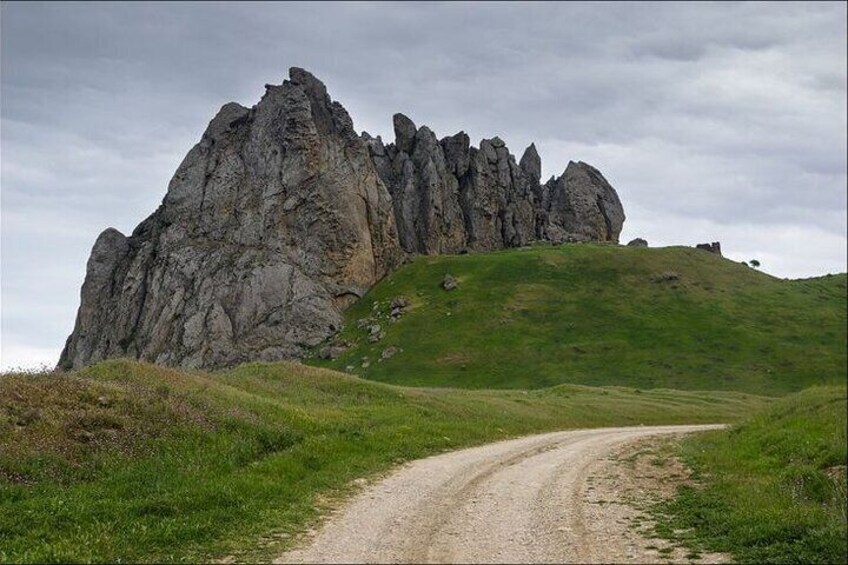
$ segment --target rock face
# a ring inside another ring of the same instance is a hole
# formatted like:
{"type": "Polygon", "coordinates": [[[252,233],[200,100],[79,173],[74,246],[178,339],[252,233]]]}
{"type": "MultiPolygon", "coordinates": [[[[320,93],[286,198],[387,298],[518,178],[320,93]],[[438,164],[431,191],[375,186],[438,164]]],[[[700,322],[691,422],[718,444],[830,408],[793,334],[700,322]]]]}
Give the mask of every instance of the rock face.
{"type": "Polygon", "coordinates": [[[438,140],[433,132],[425,126],[419,128],[406,116],[397,113],[394,117],[395,143],[385,145],[381,139],[363,134],[378,173],[391,194],[401,247],[410,252],[426,254],[457,253],[466,250],[486,251],[524,245],[535,240],[548,240],[554,242],[618,241],[624,219],[623,209],[616,193],[599,171],[583,162],[571,162],[561,176],[540,184],[541,162],[534,144],[528,146],[518,164],[500,138],[484,139],[479,148],[471,147],[469,137],[463,132],[438,140]]]}
{"type": "Polygon", "coordinates": [[[223,106],[177,170],[160,207],[127,237],[110,227],[98,237],[89,259],[76,323],[59,360],[60,369],[76,368],[111,357],[131,357],[166,365],[188,367],[223,367],[246,361],[297,358],[341,329],[343,311],[410,254],[460,253],[524,245],[532,241],[617,241],[625,217],[617,194],[600,173],[588,164],[571,162],[561,176],[540,184],[541,162],[533,144],[517,163],[499,138],[485,140],[475,149],[464,132],[438,140],[433,132],[398,113],[394,118],[395,142],[387,145],[365,133],[357,135],[346,109],[329,97],[324,85],[308,72],[294,67],[282,85],[268,85],[260,102],[250,109],[231,102],[223,106]]]}
{"type": "Polygon", "coordinates": [[[163,364],[190,367],[226,366],[249,360],[293,358],[341,328],[341,312],[402,260],[389,193],[375,172],[366,147],[354,131],[351,119],[341,105],[330,100],[323,84],[304,70],[291,69],[290,79],[279,86],[268,86],[262,100],[250,110],[233,103],[224,106],[174,174],[162,205],[127,238],[111,228],[99,236],[88,264],[76,325],[62,354],[59,366],[76,368],[108,357],[128,356],[163,364]]]}

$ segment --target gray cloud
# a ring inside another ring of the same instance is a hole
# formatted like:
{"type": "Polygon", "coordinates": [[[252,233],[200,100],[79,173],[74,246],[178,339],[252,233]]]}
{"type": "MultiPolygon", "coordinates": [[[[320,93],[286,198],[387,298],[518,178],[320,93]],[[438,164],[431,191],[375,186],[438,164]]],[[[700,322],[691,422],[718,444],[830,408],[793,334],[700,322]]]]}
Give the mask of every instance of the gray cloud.
{"type": "Polygon", "coordinates": [[[220,106],[231,99],[250,106],[260,98],[264,82],[281,83],[289,66],[305,66],[325,81],[331,94],[348,108],[358,128],[391,138],[391,115],[398,110],[445,136],[464,128],[475,140],[499,134],[516,154],[536,140],[546,175],[561,173],[569,159],[584,160],[600,168],[618,189],[628,214],[623,237],[643,236],[659,246],[721,239],[727,254],[736,260],[759,258],[767,272],[793,278],[846,270],[846,5],[842,3],[496,3],[398,4],[338,3],[202,3],[3,3],[1,16],[2,208],[2,367],[54,361],[73,322],[87,255],[97,234],[108,225],[128,233],[159,204],[174,170],[220,106]]]}

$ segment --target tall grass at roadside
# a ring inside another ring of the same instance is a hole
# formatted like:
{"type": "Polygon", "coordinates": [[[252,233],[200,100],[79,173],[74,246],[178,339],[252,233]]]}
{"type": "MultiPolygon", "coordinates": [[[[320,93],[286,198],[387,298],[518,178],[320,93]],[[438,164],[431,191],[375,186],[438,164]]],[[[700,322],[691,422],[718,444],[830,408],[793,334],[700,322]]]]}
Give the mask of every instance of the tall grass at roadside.
{"type": "Polygon", "coordinates": [[[676,538],[697,549],[728,552],[742,563],[848,563],[848,540],[846,502],[846,387],[813,387],[779,401],[752,418],[729,430],[691,436],[682,445],[682,457],[693,469],[700,485],[683,487],[676,499],[659,505],[655,510],[660,518],[658,532],[665,537],[676,538]]]}

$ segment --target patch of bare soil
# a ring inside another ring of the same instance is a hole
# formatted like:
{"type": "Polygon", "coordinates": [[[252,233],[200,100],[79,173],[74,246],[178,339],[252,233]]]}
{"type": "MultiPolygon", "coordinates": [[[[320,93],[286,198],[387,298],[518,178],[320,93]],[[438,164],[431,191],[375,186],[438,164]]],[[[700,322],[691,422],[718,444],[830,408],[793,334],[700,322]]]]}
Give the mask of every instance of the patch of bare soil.
{"type": "Polygon", "coordinates": [[[620,563],[728,563],[733,560],[727,554],[694,552],[673,542],[654,536],[654,522],[647,511],[651,505],[674,496],[679,486],[692,483],[689,469],[674,455],[676,446],[681,439],[680,435],[644,437],[619,446],[587,469],[587,478],[580,491],[585,524],[595,538],[605,536],[610,539],[609,548],[617,548],[614,554],[608,554],[609,561],[620,563]]]}

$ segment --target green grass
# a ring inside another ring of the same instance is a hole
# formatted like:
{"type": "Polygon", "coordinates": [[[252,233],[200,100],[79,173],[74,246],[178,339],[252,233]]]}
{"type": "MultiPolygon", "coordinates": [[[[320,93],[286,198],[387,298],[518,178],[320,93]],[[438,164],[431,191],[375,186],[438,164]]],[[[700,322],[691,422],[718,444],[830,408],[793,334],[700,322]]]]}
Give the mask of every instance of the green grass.
{"type": "Polygon", "coordinates": [[[674,531],[687,533],[676,537],[694,548],[731,553],[737,561],[747,563],[848,563],[848,537],[846,507],[846,387],[833,386],[812,388],[779,401],[751,419],[730,430],[692,436],[682,444],[682,457],[693,469],[700,485],[683,487],[677,498],[656,508],[659,517],[658,534],[674,538],[674,531]]]}
{"type": "Polygon", "coordinates": [[[459,256],[421,257],[386,278],[346,312],[346,325],[341,337],[354,345],[336,361],[310,360],[311,364],[350,371],[368,379],[405,385],[474,388],[542,388],[562,383],[698,390],[734,390],[781,396],[819,383],[844,382],[846,370],[846,274],[801,280],[780,280],[729,260],[696,249],[680,247],[650,249],[597,245],[563,245],[459,256]],[[387,323],[391,300],[400,295],[412,301],[407,313],[393,324],[387,323]],[[385,338],[372,344],[356,321],[370,317],[382,326],[385,338]],[[458,279],[460,287],[448,293],[439,284],[447,272],[458,279]],[[380,361],[381,352],[390,345],[403,350],[391,358],[380,361]],[[671,272],[680,275],[677,280],[656,280],[671,272]]]}
{"type": "Polygon", "coordinates": [[[383,472],[400,462],[451,449],[531,433],[566,428],[637,424],[727,422],[768,402],[764,398],[732,392],[701,393],[567,385],[534,391],[418,389],[391,386],[297,364],[250,364],[222,373],[181,372],[128,361],[108,361],[70,375],[7,375],[0,377],[0,562],[145,562],[204,561],[229,555],[253,562],[279,553],[291,537],[311,525],[327,503],[353,491],[353,479],[383,472]]]}

